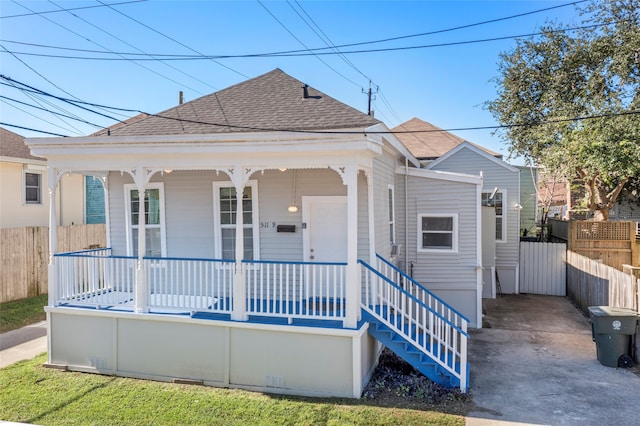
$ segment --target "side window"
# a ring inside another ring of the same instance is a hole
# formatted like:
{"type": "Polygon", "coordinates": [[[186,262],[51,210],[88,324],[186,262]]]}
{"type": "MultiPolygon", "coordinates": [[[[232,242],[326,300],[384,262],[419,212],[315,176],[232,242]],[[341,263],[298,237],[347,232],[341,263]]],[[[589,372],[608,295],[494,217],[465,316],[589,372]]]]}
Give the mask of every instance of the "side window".
{"type": "Polygon", "coordinates": [[[495,208],[496,222],[496,241],[501,242],[506,241],[506,232],[505,217],[503,213],[503,204],[505,197],[504,191],[500,190],[494,193],[488,192],[482,192],[482,206],[490,206],[495,208]]]}
{"type": "MultiPolygon", "coordinates": [[[[145,232],[146,244],[144,256],[155,257],[159,257],[166,256],[165,224],[164,215],[164,195],[162,182],[155,184],[150,184],[146,190],[142,201],[144,205],[145,232]]],[[[139,220],[139,205],[141,201],[141,197],[135,185],[125,185],[125,204],[127,227],[127,240],[129,244],[129,252],[133,256],[138,256],[139,220]]]]}
{"type": "Polygon", "coordinates": [[[42,204],[42,176],[40,173],[28,172],[24,172],[24,200],[25,204],[42,204]]]}
{"type": "Polygon", "coordinates": [[[449,252],[453,253],[458,251],[458,214],[422,214],[418,216],[418,252],[449,252]]]}
{"type": "MultiPolygon", "coordinates": [[[[229,182],[215,182],[214,187],[214,222],[216,239],[215,243],[216,257],[227,260],[235,260],[235,250],[237,207],[237,200],[235,187],[229,182]]],[[[251,181],[245,186],[242,199],[244,252],[243,256],[245,260],[259,260],[259,241],[257,201],[257,181],[251,181]]]]}

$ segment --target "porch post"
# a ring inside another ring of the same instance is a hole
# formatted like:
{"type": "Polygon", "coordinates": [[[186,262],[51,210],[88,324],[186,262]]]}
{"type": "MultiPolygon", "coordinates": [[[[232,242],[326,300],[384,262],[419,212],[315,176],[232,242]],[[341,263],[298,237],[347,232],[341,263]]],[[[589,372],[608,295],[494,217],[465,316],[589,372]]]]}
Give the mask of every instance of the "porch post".
{"type": "Polygon", "coordinates": [[[56,210],[56,191],[59,180],[58,175],[58,170],[52,167],[48,167],[47,178],[49,198],[49,253],[48,276],[48,306],[55,306],[58,300],[57,287],[57,270],[54,259],[54,255],[58,252],[58,222],[56,210]]]}
{"type": "Polygon", "coordinates": [[[344,180],[347,186],[347,252],[346,309],[346,317],[344,321],[344,326],[350,328],[356,328],[358,322],[360,318],[361,281],[359,271],[357,249],[358,229],[357,210],[358,202],[357,179],[358,170],[356,164],[350,164],[345,169],[345,173],[344,180]]]}
{"type": "Polygon", "coordinates": [[[134,300],[135,312],[140,313],[148,312],[147,299],[147,289],[146,274],[144,262],[144,257],[146,250],[146,239],[145,194],[147,181],[144,175],[146,171],[143,167],[138,167],[135,172],[135,182],[137,187],[138,195],[138,253],[136,277],[136,284],[134,300]]]}
{"type": "Polygon", "coordinates": [[[238,166],[234,170],[232,179],[236,190],[236,222],[235,245],[235,270],[233,290],[233,310],[231,316],[232,320],[243,321],[248,320],[246,301],[246,287],[242,261],[244,258],[244,230],[243,207],[243,197],[246,180],[244,169],[238,166]]]}

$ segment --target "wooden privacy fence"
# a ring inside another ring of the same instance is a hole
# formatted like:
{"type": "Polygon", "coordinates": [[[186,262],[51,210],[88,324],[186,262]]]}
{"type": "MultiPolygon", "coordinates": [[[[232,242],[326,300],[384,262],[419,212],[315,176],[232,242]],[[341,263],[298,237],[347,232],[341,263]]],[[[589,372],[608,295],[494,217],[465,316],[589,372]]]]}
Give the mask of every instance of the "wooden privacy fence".
{"type": "Polygon", "coordinates": [[[638,311],[640,294],[638,292],[640,285],[640,280],[630,274],[626,274],[601,262],[571,251],[567,251],[567,289],[568,297],[574,301],[585,314],[589,306],[607,306],[632,309],[638,311]]]}
{"type": "Polygon", "coordinates": [[[520,241],[519,276],[520,285],[519,293],[537,294],[559,296],[566,296],[566,244],[561,243],[528,242],[520,241]]]}
{"type": "MultiPolygon", "coordinates": [[[[48,290],[49,231],[48,227],[23,227],[21,228],[0,228],[0,303],[45,294],[48,290]]],[[[74,251],[94,247],[106,247],[106,226],[102,224],[91,224],[89,225],[73,225],[58,228],[58,252],[74,251]]]]}
{"type": "Polygon", "coordinates": [[[549,220],[551,228],[550,234],[553,240],[562,240],[567,241],[568,249],[587,257],[600,260],[606,265],[622,270],[624,264],[635,266],[640,266],[640,243],[637,236],[638,223],[625,221],[605,221],[601,222],[589,221],[571,221],[549,220]]]}

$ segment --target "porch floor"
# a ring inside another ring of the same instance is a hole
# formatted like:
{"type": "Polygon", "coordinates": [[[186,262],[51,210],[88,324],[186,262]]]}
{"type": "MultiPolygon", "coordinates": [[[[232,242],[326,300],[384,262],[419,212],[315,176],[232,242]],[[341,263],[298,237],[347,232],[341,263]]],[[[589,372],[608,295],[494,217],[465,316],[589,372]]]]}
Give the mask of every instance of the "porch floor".
{"type": "MultiPolygon", "coordinates": [[[[216,298],[209,296],[190,296],[171,294],[150,294],[149,299],[149,314],[172,315],[197,319],[265,324],[341,329],[345,328],[341,317],[337,316],[344,305],[343,303],[324,300],[316,301],[289,301],[285,302],[267,299],[249,299],[247,308],[248,314],[248,321],[233,320],[230,313],[218,312],[211,312],[216,306],[231,307],[231,300],[227,298],[216,298]],[[306,318],[296,317],[300,315],[311,315],[306,318]],[[337,310],[328,310],[334,306],[338,306],[337,310]],[[193,306],[193,309],[188,309],[183,306],[193,306]]],[[[61,303],[57,306],[71,308],[120,312],[134,312],[134,292],[120,291],[115,290],[108,292],[108,297],[103,294],[87,295],[80,299],[61,303]]],[[[356,329],[360,328],[366,321],[360,320],[357,325],[356,329]]]]}

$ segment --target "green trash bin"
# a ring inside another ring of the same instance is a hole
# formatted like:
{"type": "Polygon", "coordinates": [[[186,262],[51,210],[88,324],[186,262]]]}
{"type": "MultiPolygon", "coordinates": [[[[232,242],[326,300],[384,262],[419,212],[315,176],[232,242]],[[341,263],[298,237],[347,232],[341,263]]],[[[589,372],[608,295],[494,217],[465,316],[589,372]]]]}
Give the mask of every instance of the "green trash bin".
{"type": "Polygon", "coordinates": [[[622,308],[618,308],[606,306],[593,306],[588,308],[590,315],[590,322],[592,326],[592,339],[596,343],[597,357],[601,364],[610,367],[616,367],[631,366],[632,362],[632,340],[636,333],[636,329],[638,320],[638,315],[634,310],[622,308]]]}

